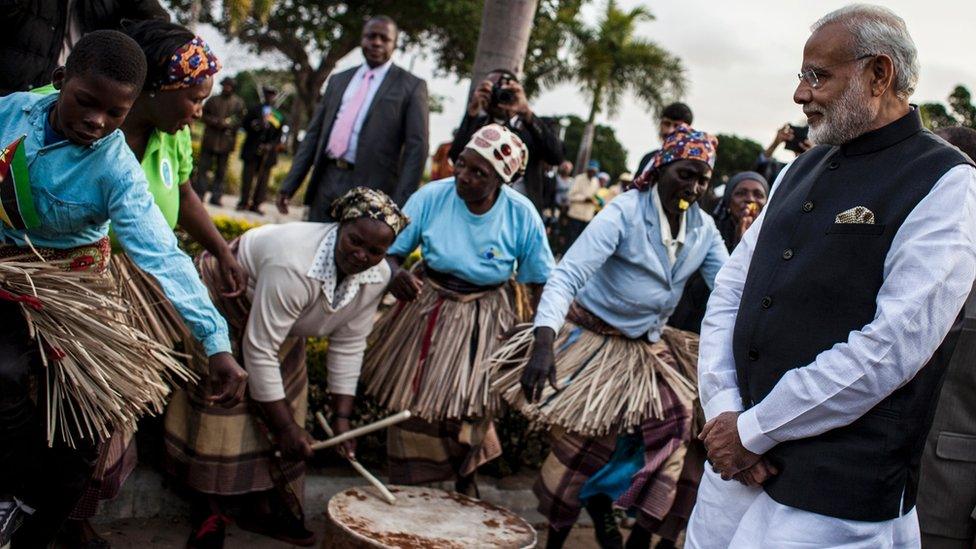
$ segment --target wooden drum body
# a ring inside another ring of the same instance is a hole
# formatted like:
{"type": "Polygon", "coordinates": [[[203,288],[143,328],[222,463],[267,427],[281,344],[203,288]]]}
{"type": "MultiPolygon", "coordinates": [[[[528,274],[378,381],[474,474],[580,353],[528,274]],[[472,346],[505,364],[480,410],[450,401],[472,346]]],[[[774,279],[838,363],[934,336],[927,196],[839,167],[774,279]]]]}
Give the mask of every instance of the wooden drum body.
{"type": "Polygon", "coordinates": [[[500,548],[522,549],[534,547],[537,540],[535,529],[524,520],[506,509],[456,493],[425,487],[391,486],[390,490],[397,499],[396,505],[389,505],[373,487],[359,487],[346,490],[331,498],[328,504],[326,534],[321,547],[330,549],[373,548],[423,549],[500,548]]]}

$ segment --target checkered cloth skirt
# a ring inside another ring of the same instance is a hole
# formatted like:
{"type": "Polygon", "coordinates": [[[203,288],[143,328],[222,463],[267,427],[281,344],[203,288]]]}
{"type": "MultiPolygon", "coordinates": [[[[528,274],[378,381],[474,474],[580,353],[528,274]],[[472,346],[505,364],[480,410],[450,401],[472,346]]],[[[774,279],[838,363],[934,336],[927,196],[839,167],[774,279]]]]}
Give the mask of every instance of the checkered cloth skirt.
{"type": "MultiPolygon", "coordinates": [[[[172,347],[181,342],[185,349],[190,349],[193,339],[184,322],[155,279],[143,271],[122,251],[111,254],[109,269],[117,286],[121,299],[129,305],[130,322],[158,342],[168,347],[172,347]]],[[[125,429],[114,433],[109,440],[100,444],[98,458],[91,479],[70,517],[75,520],[89,519],[96,516],[100,500],[109,500],[116,497],[122,485],[137,465],[137,451],[134,439],[134,429],[125,429]]]]}
{"type": "Polygon", "coordinates": [[[100,444],[98,457],[91,477],[80,500],[76,504],[69,517],[73,520],[86,520],[95,516],[98,511],[100,501],[114,499],[118,494],[122,485],[137,465],[137,451],[132,430],[116,431],[109,439],[100,444]]]}
{"type": "MultiPolygon", "coordinates": [[[[176,392],[165,414],[165,466],[168,472],[194,490],[209,494],[232,495],[283,488],[282,484],[289,484],[294,493],[301,497],[305,467],[303,462],[285,461],[276,457],[266,428],[256,414],[254,404],[246,400],[230,409],[207,405],[207,384],[203,383],[176,392]]],[[[292,338],[286,340],[279,352],[286,400],[298,425],[305,425],[308,384],[304,339],[292,338]]],[[[250,301],[245,296],[228,299],[220,295],[217,262],[209,253],[203,253],[197,261],[203,282],[210,290],[211,298],[227,321],[231,331],[235,356],[240,360],[240,343],[250,308],[250,301]]],[[[237,241],[233,241],[230,248],[236,253],[237,241]]]]}
{"type": "MultiPolygon", "coordinates": [[[[639,524],[663,534],[683,529],[694,503],[702,470],[703,456],[697,451],[688,450],[699,427],[700,415],[696,413],[696,404],[688,399],[684,390],[677,392],[663,375],[656,379],[657,413],[647,413],[635,430],[640,433],[644,448],[644,465],[632,478],[629,488],[614,502],[617,507],[636,511],[639,524]]],[[[563,529],[575,523],[582,508],[579,493],[586,481],[610,461],[616,447],[618,435],[630,431],[621,425],[614,431],[597,434],[574,432],[557,425],[551,428],[551,451],[544,463],[534,489],[539,501],[539,510],[554,528],[563,529]]],[[[574,344],[587,344],[587,339],[601,340],[598,346],[609,356],[624,354],[623,346],[645,345],[655,358],[675,372],[680,372],[689,380],[697,380],[697,335],[668,328],[661,341],[654,344],[644,341],[624,338],[594,318],[582,317],[578,308],[573,319],[590,328],[570,325],[568,329],[586,331],[587,338],[579,337],[574,344]]],[[[567,356],[585,356],[570,350],[572,343],[557,351],[556,362],[567,356]]],[[[561,364],[573,372],[585,368],[586,364],[561,364]]],[[[591,361],[596,353],[588,353],[591,361]]]]}

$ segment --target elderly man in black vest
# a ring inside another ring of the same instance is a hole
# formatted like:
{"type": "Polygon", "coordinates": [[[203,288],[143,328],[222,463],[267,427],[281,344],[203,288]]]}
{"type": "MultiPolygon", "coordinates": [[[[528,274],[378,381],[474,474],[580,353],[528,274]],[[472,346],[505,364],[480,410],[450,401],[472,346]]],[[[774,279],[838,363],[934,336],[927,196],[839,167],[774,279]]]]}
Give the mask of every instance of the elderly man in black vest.
{"type": "Polygon", "coordinates": [[[686,548],[755,547],[918,547],[920,542],[915,503],[920,456],[945,369],[960,330],[960,311],[976,276],[976,173],[969,158],[923,128],[917,108],[908,103],[918,76],[917,52],[903,20],[886,8],[855,4],[829,14],[815,24],[803,51],[803,63],[794,101],[803,106],[816,147],[793,161],[780,175],[769,203],[718,275],[702,330],[699,369],[701,399],[708,421],[701,432],[712,464],[706,468],[689,528],[686,548]]]}

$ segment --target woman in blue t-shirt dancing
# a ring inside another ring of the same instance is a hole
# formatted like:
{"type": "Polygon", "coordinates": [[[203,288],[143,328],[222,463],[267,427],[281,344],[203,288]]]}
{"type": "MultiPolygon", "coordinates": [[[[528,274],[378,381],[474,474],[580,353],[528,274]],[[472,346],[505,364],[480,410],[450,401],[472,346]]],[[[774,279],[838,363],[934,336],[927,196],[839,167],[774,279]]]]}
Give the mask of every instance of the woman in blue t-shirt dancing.
{"type": "Polygon", "coordinates": [[[507,185],[519,177],[527,162],[527,149],[518,136],[504,127],[493,123],[477,131],[455,163],[455,177],[428,183],[409,199],[403,210],[413,220],[390,249],[388,259],[394,271],[390,289],[398,301],[375,326],[362,370],[365,391],[391,410],[411,410],[416,417],[388,431],[388,451],[392,483],[411,484],[456,479],[458,492],[475,493],[474,474],[478,467],[502,453],[491,419],[499,404],[497,397],[489,395],[486,362],[503,334],[517,321],[513,301],[517,287],[508,283],[514,274],[517,282],[530,286],[535,303],[554,264],[542,220],[530,201],[507,185]],[[419,245],[424,262],[412,272],[399,266],[419,245]]]}

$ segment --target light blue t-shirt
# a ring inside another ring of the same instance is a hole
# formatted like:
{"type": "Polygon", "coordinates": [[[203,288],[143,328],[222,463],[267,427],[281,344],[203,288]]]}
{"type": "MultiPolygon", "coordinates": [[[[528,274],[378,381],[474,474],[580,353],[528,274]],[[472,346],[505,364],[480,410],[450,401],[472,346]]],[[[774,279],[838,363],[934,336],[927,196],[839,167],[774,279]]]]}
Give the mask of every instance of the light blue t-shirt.
{"type": "Polygon", "coordinates": [[[23,136],[34,203],[41,225],[23,232],[0,225],[0,241],[25,247],[28,240],[35,246],[65,249],[94,243],[107,235],[110,221],[123,248],[138,266],[155,277],[164,292],[182,316],[196,339],[202,343],[208,355],[231,351],[227,325],[214,306],[191,261],[178,247],[176,238],[150,194],[145,174],[119,129],[87,146],[77,145],[65,140],[45,145],[45,120],[58,96],[23,92],[0,97],[0,147],[6,146],[23,136]]]}
{"type": "Polygon", "coordinates": [[[554,259],[547,240],[542,220],[530,201],[506,185],[502,187],[499,196],[491,210],[482,215],[473,215],[456,192],[454,177],[426,184],[410,197],[403,210],[412,220],[389,250],[389,255],[406,256],[419,245],[426,264],[435,270],[455,276],[475,285],[485,286],[502,284],[517,271],[517,281],[523,283],[545,283],[554,265],[554,259]]]}

